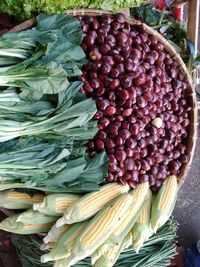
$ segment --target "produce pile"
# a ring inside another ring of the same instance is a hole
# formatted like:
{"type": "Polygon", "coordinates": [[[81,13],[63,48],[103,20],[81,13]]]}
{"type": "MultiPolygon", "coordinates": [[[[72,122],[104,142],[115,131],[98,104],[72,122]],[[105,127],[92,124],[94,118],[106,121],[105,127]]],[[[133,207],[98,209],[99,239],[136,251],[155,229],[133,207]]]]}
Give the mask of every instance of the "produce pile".
{"type": "MultiPolygon", "coordinates": [[[[138,267],[138,262],[140,267],[150,267],[152,266],[157,267],[161,267],[167,266],[170,259],[174,256],[176,252],[176,245],[174,241],[176,237],[177,224],[174,220],[169,220],[162,228],[145,243],[139,254],[136,254],[130,247],[121,253],[118,260],[115,265],[117,267],[125,266],[128,267],[138,267]]],[[[18,251],[22,265],[22,267],[37,267],[41,266],[40,259],[42,253],[40,249],[40,245],[43,239],[39,236],[33,235],[18,235],[12,234],[12,240],[18,251]]],[[[88,258],[79,262],[75,267],[90,267],[90,259],[88,258]]],[[[43,264],[44,267],[52,267],[54,263],[48,262],[43,264]]]]}
{"type": "Polygon", "coordinates": [[[186,98],[185,92],[190,87],[185,76],[178,67],[176,62],[155,37],[146,33],[142,26],[132,26],[126,23],[123,14],[94,17],[80,16],[76,18],[64,15],[50,15],[42,14],[37,17],[37,24],[35,28],[18,33],[6,33],[0,39],[0,148],[0,171],[1,175],[0,196],[0,207],[15,210],[15,214],[0,222],[0,229],[14,233],[27,235],[45,233],[41,249],[49,251],[41,257],[42,264],[54,260],[54,267],[73,266],[83,260],[97,267],[113,267],[123,251],[122,257],[127,264],[125,256],[134,257],[136,266],[140,264],[147,266],[163,260],[163,266],[167,266],[169,259],[174,253],[174,246],[170,247],[168,242],[159,247],[161,258],[156,257],[157,248],[148,245],[158,241],[155,234],[169,219],[175,206],[178,188],[177,180],[181,167],[190,160],[186,152],[186,145],[191,107],[186,98]],[[143,246],[150,255],[139,254],[143,246]]]}
{"type": "Polygon", "coordinates": [[[155,36],[147,34],[141,26],[132,26],[125,22],[125,18],[121,13],[115,16],[97,17],[79,17],[84,35],[82,47],[86,54],[88,61],[83,67],[82,80],[84,84],[82,92],[95,99],[98,111],[94,117],[98,122],[99,130],[95,138],[88,142],[89,155],[94,155],[104,148],[110,161],[107,182],[117,181],[122,184],[128,183],[133,189],[139,181],[140,182],[148,181],[153,190],[157,190],[165,178],[170,174],[178,175],[183,164],[189,161],[189,157],[186,153],[186,140],[190,121],[189,114],[191,107],[187,100],[185,93],[189,85],[186,78],[178,67],[177,63],[165,49],[155,36]]]}
{"type": "MultiPolygon", "coordinates": [[[[132,189],[127,185],[125,186],[114,183],[102,186],[99,191],[86,194],[82,196],[73,194],[50,194],[46,196],[38,193],[31,197],[26,193],[22,193],[12,190],[5,192],[1,199],[1,206],[6,207],[11,207],[17,209],[25,209],[29,207],[27,211],[21,212],[7,218],[0,223],[0,229],[14,233],[23,234],[30,234],[44,232],[49,232],[43,239],[44,244],[41,245],[41,250],[51,250],[46,254],[41,256],[42,264],[54,260],[54,267],[71,266],[90,256],[92,266],[98,267],[107,266],[114,266],[118,259],[121,252],[128,248],[131,255],[132,248],[137,254],[144,243],[166,223],[171,215],[176,201],[177,193],[177,176],[169,176],[162,186],[157,195],[153,198],[148,182],[137,185],[136,189],[132,189]]],[[[169,256],[174,249],[168,247],[167,252],[169,256]]],[[[169,262],[169,258],[166,262],[166,267],[169,262]]]]}
{"type": "Polygon", "coordinates": [[[61,0],[57,1],[47,0],[49,1],[43,0],[38,1],[36,0],[19,0],[15,1],[11,0],[5,0],[0,2],[0,12],[7,13],[18,18],[23,20],[32,17],[41,13],[53,14],[56,13],[64,13],[66,9],[83,8],[90,8],[101,9],[114,12],[114,11],[118,11],[124,8],[128,8],[140,5],[149,2],[146,0],[75,0],[61,0]]]}

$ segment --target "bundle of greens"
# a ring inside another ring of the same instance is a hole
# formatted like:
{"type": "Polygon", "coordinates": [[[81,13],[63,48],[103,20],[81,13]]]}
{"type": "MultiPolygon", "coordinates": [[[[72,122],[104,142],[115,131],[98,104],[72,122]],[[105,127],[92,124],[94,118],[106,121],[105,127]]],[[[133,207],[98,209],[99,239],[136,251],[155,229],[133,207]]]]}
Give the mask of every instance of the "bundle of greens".
{"type": "Polygon", "coordinates": [[[85,55],[81,47],[82,35],[79,21],[75,18],[71,16],[57,15],[47,16],[49,15],[42,14],[37,17],[37,24],[36,28],[19,33],[8,33],[3,35],[0,39],[0,67],[0,86],[7,86],[18,87],[27,95],[36,91],[37,95],[37,99],[42,97],[43,94],[53,94],[63,91],[69,84],[69,77],[80,76],[81,72],[80,68],[83,63],[85,63],[85,55]],[[21,62],[17,63],[19,60],[24,60],[21,62]]]}
{"type": "MultiPolygon", "coordinates": [[[[96,122],[91,120],[96,112],[96,103],[90,98],[86,98],[83,94],[77,93],[83,84],[80,82],[73,82],[64,90],[57,95],[57,102],[55,108],[53,108],[53,103],[48,101],[25,101],[18,96],[14,99],[10,98],[14,101],[8,102],[7,93],[9,94],[9,89],[1,93],[0,94],[0,102],[2,102],[0,110],[0,142],[4,142],[15,138],[29,135],[34,136],[39,136],[45,139],[72,138],[79,140],[86,140],[92,138],[97,132],[96,122]],[[6,97],[3,97],[5,93],[6,97]]],[[[37,91],[33,91],[33,95],[37,94],[37,91]]],[[[15,92],[11,91],[15,95],[15,92]]]]}
{"type": "Polygon", "coordinates": [[[107,158],[104,152],[91,160],[87,156],[85,144],[88,139],[93,138],[97,131],[96,122],[92,120],[96,110],[96,105],[94,101],[79,92],[83,84],[78,80],[81,73],[81,67],[85,61],[85,55],[81,47],[82,35],[79,21],[75,17],[64,15],[54,15],[50,16],[43,14],[37,17],[37,28],[17,33],[6,33],[0,39],[0,86],[2,86],[0,93],[0,175],[1,186],[0,190],[16,188],[35,189],[51,192],[86,192],[100,189],[99,185],[105,178],[107,171],[107,158]],[[3,61],[8,62],[3,65],[3,61]]]}
{"type": "MultiPolygon", "coordinates": [[[[125,250],[120,256],[114,267],[122,266],[127,267],[150,267],[152,266],[161,267],[159,266],[166,267],[169,265],[170,260],[176,253],[176,240],[175,242],[177,228],[177,224],[174,220],[170,219],[164,226],[145,243],[143,248],[140,251],[138,255],[133,251],[131,247],[125,250]]],[[[12,240],[18,251],[21,261],[23,267],[37,267],[41,266],[40,259],[42,252],[40,250],[40,246],[42,242],[42,237],[34,235],[24,236],[12,234],[12,240]]],[[[89,258],[88,258],[75,265],[75,267],[87,267],[91,266],[91,262],[89,258]]],[[[52,267],[54,263],[48,262],[43,264],[44,267],[52,267]]]]}
{"type": "Polygon", "coordinates": [[[144,0],[114,0],[116,1],[111,0],[107,1],[107,0],[63,0],[56,1],[50,0],[47,1],[45,0],[36,1],[38,0],[19,0],[15,1],[11,0],[4,0],[6,1],[1,1],[0,6],[0,11],[15,16],[19,19],[23,20],[31,17],[38,14],[38,13],[42,12],[50,14],[57,13],[64,13],[64,11],[68,9],[79,8],[88,8],[86,7],[95,8],[100,8],[105,10],[114,11],[119,10],[123,8],[127,8],[143,4],[148,1],[144,0]]]}

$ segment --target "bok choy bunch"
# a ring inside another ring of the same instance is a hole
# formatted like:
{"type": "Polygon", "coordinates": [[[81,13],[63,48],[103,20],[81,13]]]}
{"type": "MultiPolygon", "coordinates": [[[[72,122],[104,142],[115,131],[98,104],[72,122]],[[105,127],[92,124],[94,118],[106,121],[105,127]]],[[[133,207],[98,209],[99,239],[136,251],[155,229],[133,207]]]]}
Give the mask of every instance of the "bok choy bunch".
{"type": "MultiPolygon", "coordinates": [[[[10,107],[10,102],[6,101],[0,106],[0,142],[8,141],[15,138],[29,135],[34,136],[39,136],[44,139],[65,138],[63,137],[74,138],[81,140],[86,140],[92,138],[96,134],[97,130],[95,121],[90,121],[96,112],[96,104],[91,98],[87,98],[78,92],[82,85],[82,82],[73,82],[66,89],[58,94],[58,99],[57,106],[51,109],[51,103],[45,102],[43,107],[43,101],[35,102],[29,102],[21,100],[16,96],[17,101],[10,107]],[[40,109],[44,107],[44,110],[40,109]]],[[[0,103],[3,98],[0,92],[0,103]]]]}
{"type": "Polygon", "coordinates": [[[85,61],[85,55],[81,47],[82,35],[79,21],[75,18],[71,16],[61,15],[54,15],[50,16],[44,14],[37,16],[37,24],[36,28],[18,33],[8,33],[0,37],[0,86],[7,86],[18,87],[28,95],[33,94],[36,90],[38,99],[44,94],[54,94],[66,89],[69,83],[68,79],[72,76],[81,76],[81,71],[80,67],[85,61]]]}

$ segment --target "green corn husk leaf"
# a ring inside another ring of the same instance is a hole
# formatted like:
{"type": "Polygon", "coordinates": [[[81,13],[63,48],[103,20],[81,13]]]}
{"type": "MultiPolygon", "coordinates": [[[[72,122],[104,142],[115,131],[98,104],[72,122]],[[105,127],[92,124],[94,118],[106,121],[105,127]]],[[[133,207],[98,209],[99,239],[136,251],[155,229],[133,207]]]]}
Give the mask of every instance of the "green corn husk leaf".
{"type": "Polygon", "coordinates": [[[117,261],[120,255],[120,254],[125,248],[130,246],[131,242],[131,234],[129,234],[121,241],[116,245],[112,247],[101,255],[95,263],[93,263],[94,265],[92,266],[97,267],[110,267],[114,266],[114,265],[117,261]]]}
{"type": "Polygon", "coordinates": [[[117,198],[111,202],[102,210],[93,217],[88,224],[74,244],[71,255],[67,258],[66,262],[66,266],[71,266],[81,260],[90,255],[108,239],[112,233],[118,226],[121,222],[121,219],[126,212],[131,206],[133,197],[126,193],[117,198]]]}
{"type": "Polygon", "coordinates": [[[3,220],[0,224],[0,230],[2,230],[13,233],[20,234],[25,234],[23,235],[29,234],[27,235],[31,234],[44,232],[48,232],[48,230],[52,227],[52,223],[42,224],[24,224],[20,222],[17,222],[17,220],[19,216],[19,214],[15,215],[14,215],[3,220]]]}
{"type": "Polygon", "coordinates": [[[153,233],[151,228],[150,219],[151,215],[152,199],[152,194],[151,190],[149,190],[147,200],[142,210],[136,223],[133,227],[132,230],[133,244],[133,248],[137,254],[142,246],[143,246],[144,242],[148,240],[149,238],[153,233]]]}
{"type": "Polygon", "coordinates": [[[166,223],[170,217],[173,211],[176,202],[178,190],[177,176],[171,175],[165,180],[155,198],[153,201],[151,215],[151,226],[154,233],[156,233],[158,229],[166,223]]]}
{"type": "Polygon", "coordinates": [[[7,191],[0,192],[0,207],[3,208],[15,210],[20,209],[28,209],[32,207],[34,202],[35,203],[40,202],[44,198],[44,194],[40,193],[37,193],[33,195],[30,195],[24,192],[19,192],[15,190],[5,190],[7,191]]]}
{"type": "Polygon", "coordinates": [[[56,242],[50,242],[48,243],[44,243],[40,246],[40,250],[43,251],[51,249],[55,247],[56,246],[56,242]]]}
{"type": "Polygon", "coordinates": [[[57,222],[55,221],[59,218],[58,217],[52,216],[48,216],[44,214],[42,214],[36,211],[34,211],[30,209],[22,213],[18,216],[17,221],[18,222],[25,224],[31,224],[36,225],[52,223],[57,222]]]}
{"type": "Polygon", "coordinates": [[[60,227],[56,227],[56,224],[54,224],[46,236],[44,237],[43,242],[46,244],[50,242],[57,242],[58,240],[72,225],[65,225],[60,227]]]}
{"type": "Polygon", "coordinates": [[[79,223],[75,224],[66,231],[58,240],[55,247],[47,254],[43,255],[41,258],[41,262],[43,263],[54,260],[53,261],[61,259],[68,257],[71,253],[73,245],[78,236],[80,235],[82,230],[88,222],[87,221],[83,223],[79,223]]]}
{"type": "Polygon", "coordinates": [[[92,265],[105,253],[111,249],[115,246],[110,240],[110,243],[108,239],[107,241],[98,248],[91,256],[91,261],[92,265]]]}
{"type": "Polygon", "coordinates": [[[53,194],[46,196],[43,200],[43,202],[39,203],[33,205],[33,210],[38,211],[43,214],[45,214],[51,216],[56,216],[63,215],[64,211],[77,200],[78,200],[80,196],[75,194],[53,194]]]}
{"type": "Polygon", "coordinates": [[[90,218],[103,208],[107,203],[119,195],[125,193],[129,191],[129,185],[123,186],[116,183],[111,183],[113,184],[109,184],[102,186],[101,186],[99,191],[86,194],[73,203],[65,212],[63,217],[59,220],[58,219],[57,225],[58,227],[63,225],[64,224],[70,224],[83,221],[89,218],[90,218]]]}

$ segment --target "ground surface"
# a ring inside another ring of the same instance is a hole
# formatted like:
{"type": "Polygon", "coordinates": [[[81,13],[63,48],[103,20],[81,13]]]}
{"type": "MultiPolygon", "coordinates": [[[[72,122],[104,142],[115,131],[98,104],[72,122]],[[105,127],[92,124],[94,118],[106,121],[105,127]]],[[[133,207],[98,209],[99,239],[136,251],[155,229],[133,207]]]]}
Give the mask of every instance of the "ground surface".
{"type": "MultiPolygon", "coordinates": [[[[191,168],[187,176],[186,180],[179,193],[175,211],[174,213],[175,217],[180,224],[179,231],[179,242],[183,245],[187,246],[191,246],[196,240],[200,239],[200,139],[198,138],[194,157],[191,168]]],[[[200,125],[198,128],[198,132],[199,138],[200,136],[200,125]]]]}

